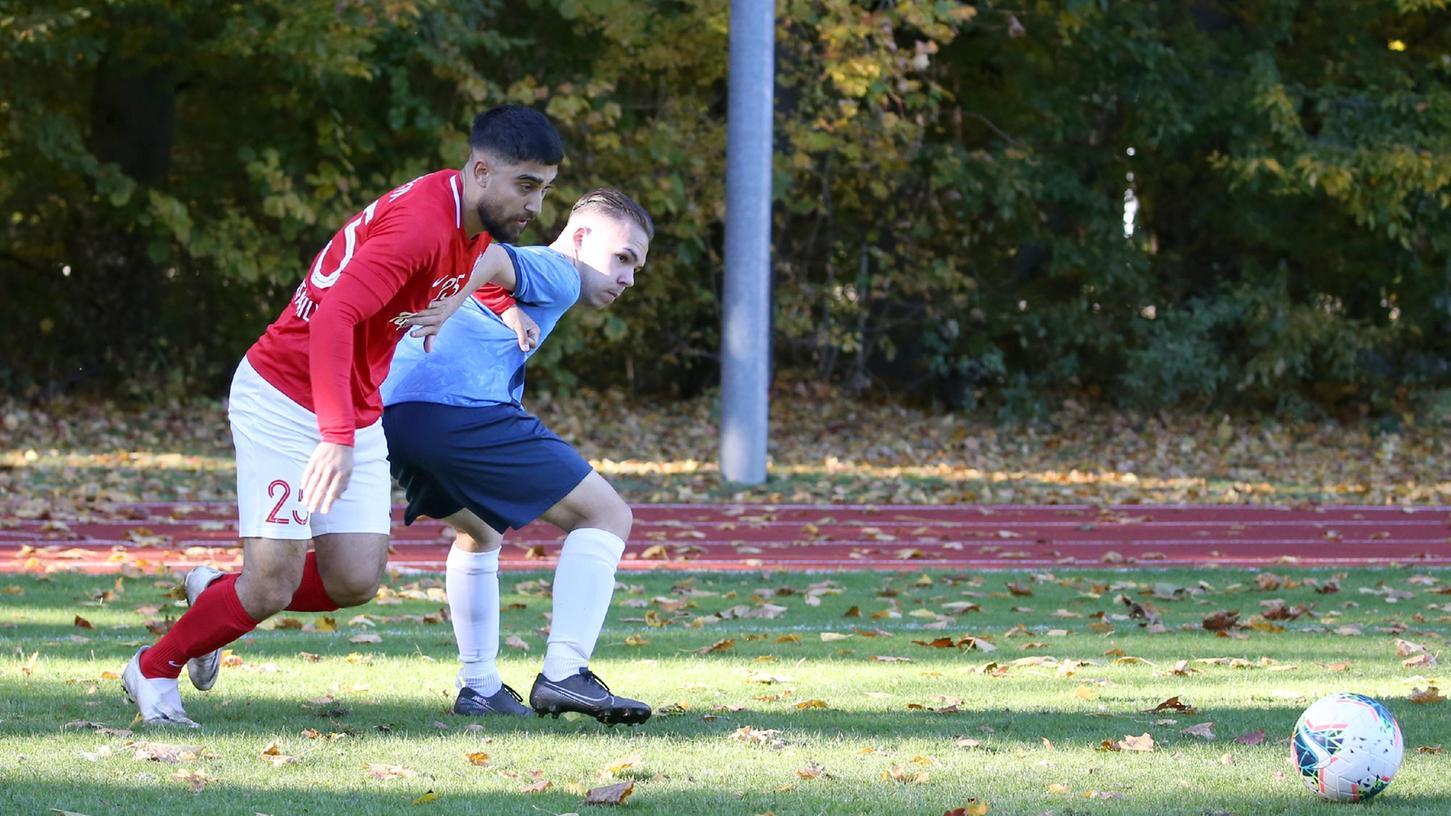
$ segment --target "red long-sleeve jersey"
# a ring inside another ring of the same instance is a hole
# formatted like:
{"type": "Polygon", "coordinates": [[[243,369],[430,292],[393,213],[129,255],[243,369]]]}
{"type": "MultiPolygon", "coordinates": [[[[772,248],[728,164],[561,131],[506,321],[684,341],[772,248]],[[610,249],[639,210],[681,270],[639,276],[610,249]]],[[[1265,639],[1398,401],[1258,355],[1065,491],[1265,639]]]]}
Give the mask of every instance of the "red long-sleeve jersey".
{"type": "MultiPolygon", "coordinates": [[[[407,314],[427,307],[433,300],[458,293],[491,238],[485,231],[471,240],[464,228],[461,182],[457,170],[445,170],[422,176],[389,192],[349,220],[317,255],[289,305],[247,352],[247,359],[263,378],[302,406],[316,414],[322,439],[351,446],[355,429],[371,424],[383,413],[379,387],[386,376],[407,314]]],[[[493,297],[489,305],[512,306],[508,300],[493,297]]]]}

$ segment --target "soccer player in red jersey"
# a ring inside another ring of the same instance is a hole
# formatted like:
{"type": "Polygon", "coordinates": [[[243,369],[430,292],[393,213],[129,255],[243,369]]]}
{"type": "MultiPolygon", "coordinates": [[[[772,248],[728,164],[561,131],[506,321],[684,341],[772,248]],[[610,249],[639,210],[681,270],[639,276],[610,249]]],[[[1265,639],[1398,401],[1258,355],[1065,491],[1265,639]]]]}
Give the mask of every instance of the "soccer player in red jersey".
{"type": "MultiPolygon", "coordinates": [[[[182,708],[177,679],[184,665],[195,687],[205,690],[215,682],[220,650],[281,610],[326,611],[366,603],[374,597],[386,564],[391,518],[391,483],[379,391],[402,333],[413,323],[412,316],[434,302],[487,284],[504,250],[492,241],[515,241],[538,212],[564,154],[559,136],[547,117],[527,107],[503,106],[480,114],[472,124],[469,159],[463,169],[433,172],[394,189],[350,219],[316,256],[288,306],[247,353],[233,377],[228,410],[237,455],[239,532],[244,547],[242,572],[228,575],[206,567],[194,569],[185,580],[190,608],[154,646],[141,648],[122,672],[125,689],[147,723],[196,726],[182,708]]],[[[490,306],[500,312],[512,303],[506,298],[490,306]]]]}

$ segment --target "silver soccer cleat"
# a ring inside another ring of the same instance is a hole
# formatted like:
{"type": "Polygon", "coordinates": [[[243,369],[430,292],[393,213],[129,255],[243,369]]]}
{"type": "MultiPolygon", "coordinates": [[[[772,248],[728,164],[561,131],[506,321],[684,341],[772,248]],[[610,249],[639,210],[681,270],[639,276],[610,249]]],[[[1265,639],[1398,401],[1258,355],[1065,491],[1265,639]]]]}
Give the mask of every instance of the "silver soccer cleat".
{"type": "MultiPolygon", "coordinates": [[[[220,648],[205,655],[191,659],[187,664],[187,673],[192,684],[197,690],[206,691],[213,687],[218,677],[220,664],[220,648]]],[[[211,583],[224,574],[219,570],[205,566],[198,566],[189,571],[185,579],[185,587],[188,605],[193,607],[199,597],[211,583]]]]}
{"type": "Polygon", "coordinates": [[[139,665],[141,655],[150,647],[142,647],[129,662],[122,673],[122,681],[128,699],[138,707],[142,720],[149,725],[200,728],[199,724],[187,717],[182,706],[177,680],[170,678],[144,678],[139,665]]]}

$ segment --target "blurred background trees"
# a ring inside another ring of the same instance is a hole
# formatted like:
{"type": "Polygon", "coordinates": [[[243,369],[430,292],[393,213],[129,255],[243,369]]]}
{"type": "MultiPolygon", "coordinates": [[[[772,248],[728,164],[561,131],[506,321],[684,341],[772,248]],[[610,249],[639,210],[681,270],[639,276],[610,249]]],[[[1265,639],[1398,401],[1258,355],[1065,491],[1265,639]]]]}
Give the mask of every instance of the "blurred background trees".
{"type": "MultiPolygon", "coordinates": [[[[1445,402],[1451,380],[1451,17],[1442,0],[1164,0],[946,1],[778,0],[774,359],[778,375],[1010,416],[1032,416],[1068,398],[1142,409],[1229,407],[1310,415],[1394,414],[1445,402]]],[[[142,398],[193,392],[220,395],[239,355],[282,307],[315,252],[344,219],[393,186],[430,170],[462,165],[470,116],[505,100],[540,106],[558,122],[569,152],[555,194],[526,242],[552,239],[576,195],[601,183],[622,187],[652,210],[660,230],[636,290],[612,309],[567,320],[537,358],[531,388],[613,387],[690,397],[718,382],[728,3],[663,0],[341,0],[337,3],[0,0],[0,384],[12,393],[88,392],[142,398]]]]}

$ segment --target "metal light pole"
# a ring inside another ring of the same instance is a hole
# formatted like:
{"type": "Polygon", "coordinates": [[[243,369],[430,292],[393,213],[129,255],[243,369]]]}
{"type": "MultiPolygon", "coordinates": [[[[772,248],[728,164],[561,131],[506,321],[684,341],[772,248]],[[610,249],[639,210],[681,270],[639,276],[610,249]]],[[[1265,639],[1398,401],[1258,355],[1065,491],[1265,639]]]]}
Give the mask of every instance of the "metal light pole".
{"type": "Polygon", "coordinates": [[[770,272],[771,252],[772,144],[775,0],[731,0],[729,42],[729,80],[724,293],[722,339],[721,472],[728,481],[757,485],[766,479],[766,462],[771,310],[770,272]]]}

